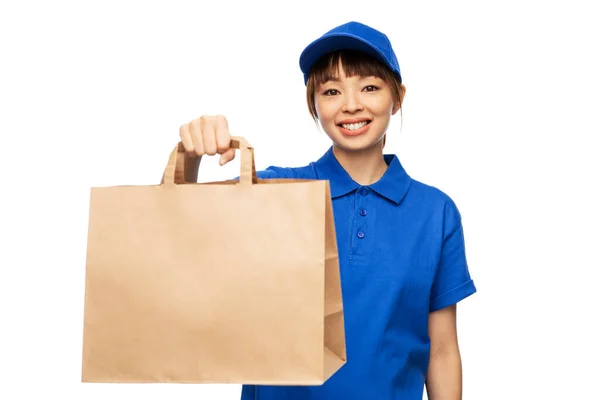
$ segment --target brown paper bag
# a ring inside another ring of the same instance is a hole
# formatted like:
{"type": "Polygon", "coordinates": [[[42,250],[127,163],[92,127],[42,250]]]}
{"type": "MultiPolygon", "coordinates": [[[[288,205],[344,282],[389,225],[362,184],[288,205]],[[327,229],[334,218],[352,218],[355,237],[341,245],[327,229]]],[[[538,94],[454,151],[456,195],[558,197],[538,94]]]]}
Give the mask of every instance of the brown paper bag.
{"type": "Polygon", "coordinates": [[[256,180],[253,150],[243,138],[234,138],[231,145],[241,150],[241,172],[239,182],[184,183],[183,178],[190,173],[183,170],[185,155],[181,142],[172,152],[160,185],[140,186],[93,187],[91,191],[85,289],[82,370],[82,382],[133,382],[228,383],[298,385],[320,385],[346,362],[346,354],[338,255],[328,181],[292,180],[256,180]]]}

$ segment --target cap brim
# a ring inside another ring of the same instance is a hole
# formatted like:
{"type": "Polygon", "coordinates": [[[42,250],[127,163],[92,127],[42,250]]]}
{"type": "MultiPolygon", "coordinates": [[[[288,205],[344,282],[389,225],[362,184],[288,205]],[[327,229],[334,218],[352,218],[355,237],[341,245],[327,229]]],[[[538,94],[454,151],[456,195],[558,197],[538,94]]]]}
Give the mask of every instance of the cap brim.
{"type": "Polygon", "coordinates": [[[342,50],[356,50],[364,52],[374,57],[392,69],[384,55],[376,48],[366,41],[359,37],[346,33],[334,33],[320,38],[314,41],[305,48],[300,57],[300,68],[306,78],[315,62],[324,55],[333,51],[342,50]]]}

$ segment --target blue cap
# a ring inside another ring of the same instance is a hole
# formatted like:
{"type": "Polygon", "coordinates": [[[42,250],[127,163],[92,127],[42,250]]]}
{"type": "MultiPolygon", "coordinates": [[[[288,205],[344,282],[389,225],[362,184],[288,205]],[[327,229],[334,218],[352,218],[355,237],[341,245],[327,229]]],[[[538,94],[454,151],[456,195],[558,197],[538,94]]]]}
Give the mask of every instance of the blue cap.
{"type": "Polygon", "coordinates": [[[337,27],[328,32],[308,45],[303,51],[300,57],[300,68],[304,75],[304,80],[306,85],[311,68],[318,59],[330,52],[338,50],[356,50],[364,52],[374,57],[383,63],[395,73],[402,83],[399,65],[398,61],[394,52],[390,41],[386,35],[368,26],[361,23],[352,21],[337,27]]]}

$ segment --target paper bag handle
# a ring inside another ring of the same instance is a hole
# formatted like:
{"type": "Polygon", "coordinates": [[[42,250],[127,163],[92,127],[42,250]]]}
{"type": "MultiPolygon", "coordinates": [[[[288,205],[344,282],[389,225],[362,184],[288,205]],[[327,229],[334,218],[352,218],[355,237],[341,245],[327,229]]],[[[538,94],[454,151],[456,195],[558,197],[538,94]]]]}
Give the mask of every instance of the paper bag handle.
{"type": "MultiPolygon", "coordinates": [[[[202,157],[195,157],[194,162],[190,162],[190,157],[186,155],[185,148],[180,141],[171,152],[166,168],[163,175],[162,184],[171,185],[189,183],[196,183],[193,179],[185,178],[190,176],[189,172],[197,172],[202,157]],[[190,171],[190,169],[195,169],[195,171],[190,171]]],[[[239,149],[241,153],[240,172],[240,176],[239,180],[240,184],[249,185],[257,182],[257,179],[254,156],[254,150],[245,138],[237,136],[231,138],[230,147],[239,149]]],[[[198,176],[195,173],[190,175],[198,176]]]]}

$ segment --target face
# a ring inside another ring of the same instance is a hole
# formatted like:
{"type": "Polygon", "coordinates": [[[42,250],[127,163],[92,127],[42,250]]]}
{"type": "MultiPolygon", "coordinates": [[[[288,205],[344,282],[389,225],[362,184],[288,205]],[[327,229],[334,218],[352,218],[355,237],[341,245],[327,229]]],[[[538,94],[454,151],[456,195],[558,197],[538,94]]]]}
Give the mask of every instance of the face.
{"type": "Polygon", "coordinates": [[[360,76],[346,77],[341,67],[337,79],[326,82],[315,89],[315,106],[319,120],[324,130],[337,147],[347,151],[359,151],[369,149],[378,144],[382,139],[388,128],[391,116],[399,110],[401,104],[395,104],[390,87],[385,81],[377,77],[364,77],[360,76]]]}

